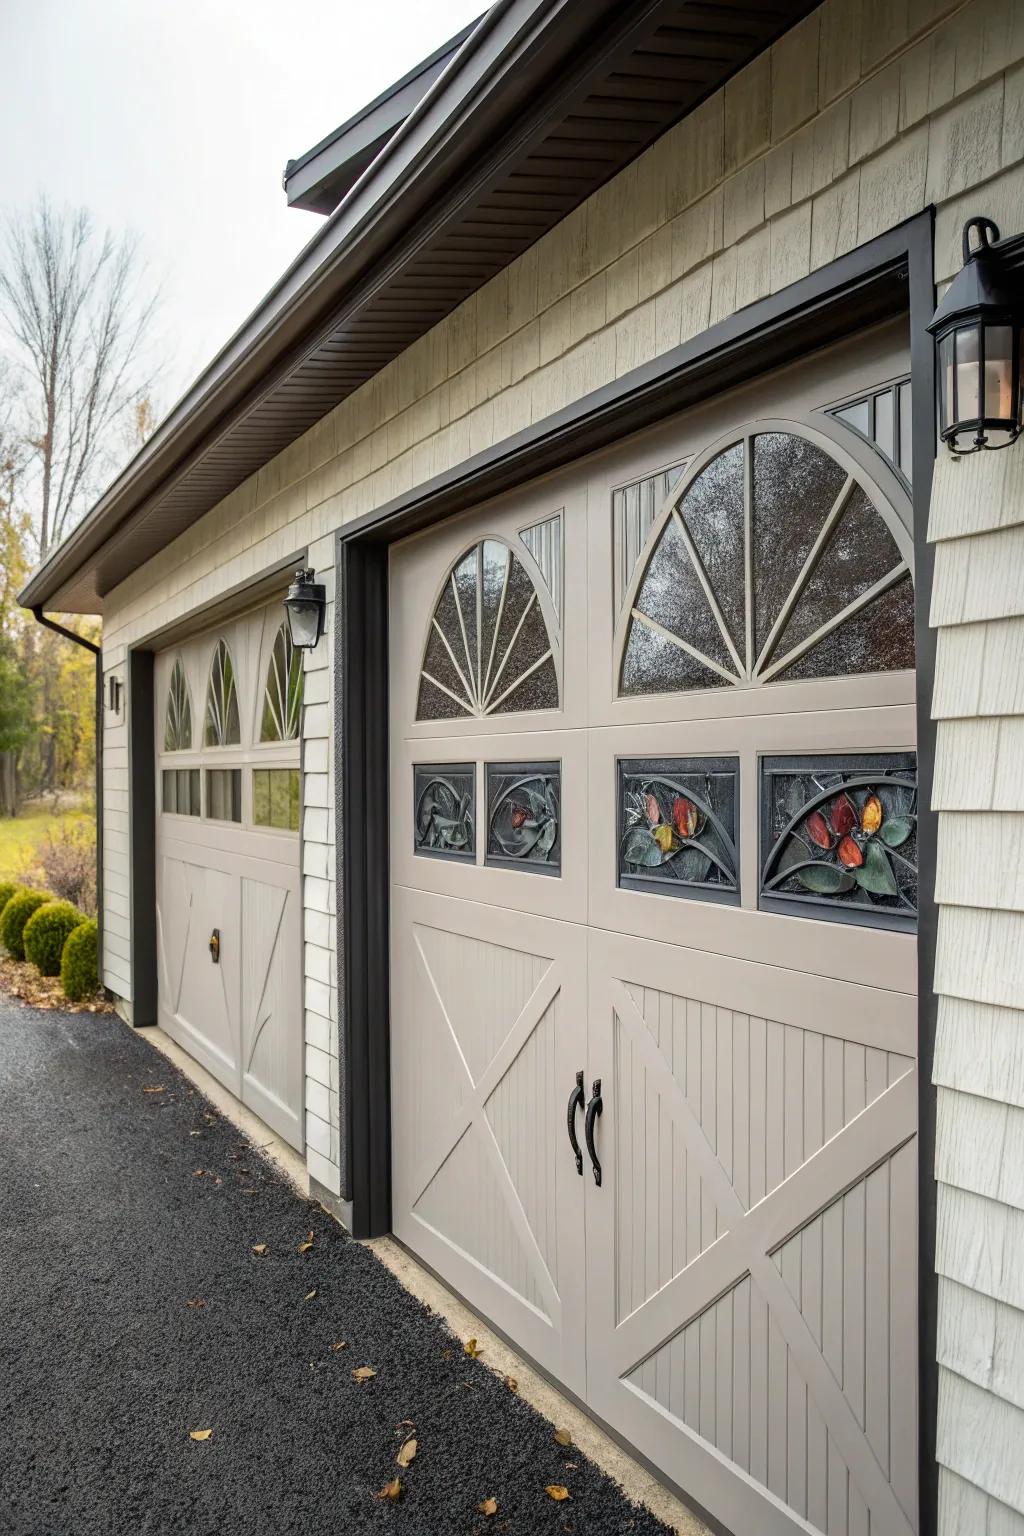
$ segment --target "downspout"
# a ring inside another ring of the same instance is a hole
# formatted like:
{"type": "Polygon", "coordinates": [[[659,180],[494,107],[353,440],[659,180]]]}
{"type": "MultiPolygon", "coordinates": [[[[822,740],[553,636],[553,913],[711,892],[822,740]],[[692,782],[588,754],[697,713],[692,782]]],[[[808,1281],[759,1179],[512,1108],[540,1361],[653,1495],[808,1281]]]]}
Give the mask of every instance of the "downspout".
{"type": "Polygon", "coordinates": [[[95,659],[95,775],[96,819],[96,868],[95,872],[97,913],[97,961],[102,980],[103,906],[103,739],[104,723],[103,668],[101,647],[44,615],[40,604],[30,609],[38,623],[92,653],[95,659]]]}

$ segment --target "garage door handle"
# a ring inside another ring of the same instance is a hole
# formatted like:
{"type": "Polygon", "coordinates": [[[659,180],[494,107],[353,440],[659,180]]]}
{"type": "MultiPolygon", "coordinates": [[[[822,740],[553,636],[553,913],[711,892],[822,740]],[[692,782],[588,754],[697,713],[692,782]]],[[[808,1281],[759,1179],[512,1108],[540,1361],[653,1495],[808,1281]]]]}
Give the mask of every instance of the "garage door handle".
{"type": "Polygon", "coordinates": [[[595,1184],[600,1186],[602,1181],[602,1172],[600,1163],[596,1153],[594,1141],[594,1124],[597,1117],[602,1113],[603,1103],[601,1095],[601,1079],[595,1079],[592,1088],[592,1097],[586,1111],[585,1124],[585,1136],[588,1153],[592,1162],[595,1184]]]}
{"type": "Polygon", "coordinates": [[[585,1104],[584,1079],[584,1072],[580,1069],[576,1074],[575,1085],[569,1097],[567,1108],[567,1130],[571,1146],[575,1156],[577,1171],[581,1177],[583,1173],[583,1156],[578,1143],[575,1128],[575,1117],[578,1109],[583,1109],[585,1104]]]}

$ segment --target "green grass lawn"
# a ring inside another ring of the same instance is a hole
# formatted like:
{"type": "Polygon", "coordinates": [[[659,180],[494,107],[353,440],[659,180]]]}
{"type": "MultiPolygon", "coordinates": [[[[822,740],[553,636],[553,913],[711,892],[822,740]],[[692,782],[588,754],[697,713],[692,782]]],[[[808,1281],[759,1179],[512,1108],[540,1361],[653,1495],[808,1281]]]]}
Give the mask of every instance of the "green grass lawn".
{"type": "Polygon", "coordinates": [[[25,808],[16,818],[0,817],[0,880],[18,878],[33,862],[33,854],[49,832],[55,831],[62,826],[94,824],[94,817],[83,809],[65,809],[55,813],[52,809],[36,804],[25,808]]]}

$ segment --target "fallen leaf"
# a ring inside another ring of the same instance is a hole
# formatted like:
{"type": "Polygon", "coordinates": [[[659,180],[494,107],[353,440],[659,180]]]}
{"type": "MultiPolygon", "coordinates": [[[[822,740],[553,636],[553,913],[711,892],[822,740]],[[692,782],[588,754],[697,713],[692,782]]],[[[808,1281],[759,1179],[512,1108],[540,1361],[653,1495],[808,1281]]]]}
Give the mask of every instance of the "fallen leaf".
{"type": "Polygon", "coordinates": [[[395,1429],[399,1430],[404,1428],[413,1429],[415,1428],[414,1422],[409,1419],[403,1419],[396,1424],[395,1429]]]}
{"type": "Polygon", "coordinates": [[[566,1447],[572,1445],[572,1437],[570,1432],[563,1428],[557,1428],[554,1432],[554,1441],[561,1446],[566,1447]]]}
{"type": "Polygon", "coordinates": [[[201,1442],[205,1442],[211,1437],[213,1432],[212,1428],[204,1428],[190,1431],[190,1438],[194,1441],[201,1442]]]}
{"type": "Polygon", "coordinates": [[[397,1454],[396,1459],[397,1464],[405,1470],[410,1464],[415,1457],[417,1452],[417,1441],[415,1436],[406,1440],[400,1448],[397,1454]]]}
{"type": "Polygon", "coordinates": [[[340,1340],[332,1343],[330,1347],[332,1351],[337,1352],[346,1348],[347,1348],[347,1341],[340,1340]]]}
{"type": "Polygon", "coordinates": [[[442,1359],[447,1362],[450,1362],[453,1358],[453,1351],[450,1349],[445,1349],[442,1353],[442,1359]]]}
{"type": "Polygon", "coordinates": [[[366,1381],[374,1377],[377,1373],[375,1368],[368,1366],[364,1366],[353,1369],[351,1373],[353,1379],[360,1382],[366,1381]]]}
{"type": "Polygon", "coordinates": [[[308,1252],[313,1246],[312,1242],[307,1241],[298,1245],[297,1253],[302,1254],[308,1252]]]}
{"type": "Polygon", "coordinates": [[[376,1499],[384,1501],[397,1501],[401,1495],[401,1483],[400,1479],[396,1477],[385,1485],[377,1494],[376,1499]]]}
{"type": "Polygon", "coordinates": [[[516,1393],[518,1392],[518,1383],[516,1379],[510,1376],[505,1376],[505,1385],[511,1392],[516,1393]]]}
{"type": "Polygon", "coordinates": [[[198,1130],[191,1130],[189,1133],[190,1137],[200,1137],[202,1134],[202,1132],[198,1130]]]}
{"type": "Polygon", "coordinates": [[[316,1297],[317,1291],[315,1287],[305,1294],[303,1300],[308,1301],[316,1297]]]}
{"type": "Polygon", "coordinates": [[[472,1337],[465,1342],[463,1348],[465,1353],[473,1359],[477,1358],[482,1352],[481,1346],[480,1348],[475,1337],[472,1337]]]}
{"type": "Polygon", "coordinates": [[[165,1092],[165,1088],[162,1084],[157,1086],[144,1086],[142,1090],[144,1093],[157,1094],[165,1092]]]}
{"type": "Polygon", "coordinates": [[[478,1512],[486,1516],[492,1516],[497,1513],[498,1505],[496,1498],[488,1497],[480,1502],[477,1506],[478,1512]]]}
{"type": "Polygon", "coordinates": [[[551,1499],[557,1502],[561,1502],[569,1499],[570,1495],[568,1489],[563,1485],[546,1485],[545,1491],[551,1499]]]}
{"type": "Polygon", "coordinates": [[[200,1168],[196,1168],[193,1173],[193,1177],[199,1177],[203,1175],[204,1169],[200,1168]]]}
{"type": "Polygon", "coordinates": [[[267,1244],[262,1242],[253,1245],[252,1250],[255,1254],[260,1255],[267,1253],[267,1244]]]}
{"type": "Polygon", "coordinates": [[[186,1306],[193,1309],[205,1308],[206,1304],[205,1300],[201,1298],[186,1299],[186,1306]]]}

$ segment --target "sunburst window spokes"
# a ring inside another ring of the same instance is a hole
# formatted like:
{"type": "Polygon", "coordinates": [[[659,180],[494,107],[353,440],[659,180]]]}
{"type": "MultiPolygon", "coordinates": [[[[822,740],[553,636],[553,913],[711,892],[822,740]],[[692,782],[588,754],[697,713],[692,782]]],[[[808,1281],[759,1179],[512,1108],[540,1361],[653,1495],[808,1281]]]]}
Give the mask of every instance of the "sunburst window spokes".
{"type": "Polygon", "coordinates": [[[209,747],[220,747],[240,744],[240,725],[234,666],[230,651],[225,640],[220,638],[213,655],[207,692],[204,731],[204,746],[209,747]]]}
{"type": "Polygon", "coordinates": [[[287,624],[283,622],[277,631],[268,664],[260,728],[260,742],[275,742],[294,740],[299,736],[303,683],[302,652],[294,647],[287,624]]]}
{"type": "Polygon", "coordinates": [[[908,558],[909,539],[891,508],[884,516],[857,471],[845,468],[824,444],[793,430],[746,432],[673,486],[652,531],[648,553],[637,567],[620,624],[620,694],[627,696],[867,673],[914,667],[913,590],[908,558]]]}
{"type": "Polygon", "coordinates": [[[190,695],[182,661],[179,656],[174,662],[168,692],[165,717],[164,751],[189,751],[192,747],[192,716],[190,695]]]}
{"type": "Polygon", "coordinates": [[[552,639],[547,603],[521,559],[499,539],[483,539],[459,557],[446,578],[432,616],[423,657],[416,718],[420,720],[452,719],[558,708],[559,702],[557,641],[552,639]]]}

